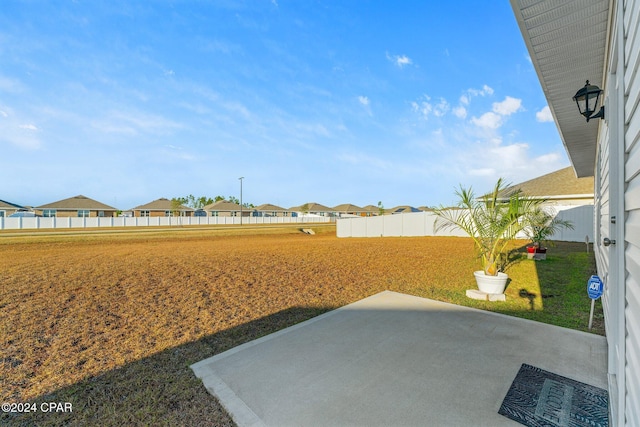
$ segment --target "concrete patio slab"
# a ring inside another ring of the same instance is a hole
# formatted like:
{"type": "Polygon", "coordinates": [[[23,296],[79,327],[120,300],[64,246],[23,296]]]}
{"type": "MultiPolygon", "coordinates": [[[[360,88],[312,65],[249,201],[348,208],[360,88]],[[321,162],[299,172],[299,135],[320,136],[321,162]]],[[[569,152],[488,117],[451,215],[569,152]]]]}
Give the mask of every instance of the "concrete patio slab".
{"type": "Polygon", "coordinates": [[[607,389],[606,363],[607,347],[604,337],[503,315],[463,307],[393,292],[386,291],[196,363],[190,367],[210,392],[217,397],[239,426],[514,426],[520,425],[496,413],[523,362],[569,378],[607,389]]]}

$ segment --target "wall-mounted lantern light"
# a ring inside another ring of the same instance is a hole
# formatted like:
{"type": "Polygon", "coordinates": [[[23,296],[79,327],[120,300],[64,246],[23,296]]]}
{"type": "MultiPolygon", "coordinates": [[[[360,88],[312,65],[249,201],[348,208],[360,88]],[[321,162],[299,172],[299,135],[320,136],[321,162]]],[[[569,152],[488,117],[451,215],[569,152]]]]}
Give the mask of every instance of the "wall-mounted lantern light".
{"type": "Polygon", "coordinates": [[[596,114],[593,114],[596,110],[602,90],[598,86],[590,85],[587,79],[585,86],[576,92],[575,96],[572,98],[575,100],[581,114],[586,117],[587,122],[591,119],[597,118],[604,119],[604,107],[603,105],[596,114]]]}

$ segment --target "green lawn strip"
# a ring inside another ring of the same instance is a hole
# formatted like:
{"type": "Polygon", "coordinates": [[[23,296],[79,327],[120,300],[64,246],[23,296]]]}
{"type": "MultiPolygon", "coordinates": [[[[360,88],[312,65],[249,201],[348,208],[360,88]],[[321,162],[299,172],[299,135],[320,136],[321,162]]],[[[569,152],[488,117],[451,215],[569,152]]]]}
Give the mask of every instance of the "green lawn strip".
{"type": "Polygon", "coordinates": [[[588,324],[591,301],[586,294],[587,282],[590,276],[596,273],[593,253],[587,253],[583,244],[560,243],[550,249],[546,260],[524,260],[509,271],[512,281],[507,289],[508,301],[521,303],[515,309],[509,304],[483,304],[481,308],[564,327],[597,334],[604,335],[604,319],[601,300],[596,300],[593,328],[589,331],[588,324]],[[532,280],[531,269],[537,274],[537,280],[532,280]],[[528,310],[522,308],[528,306],[528,310]]]}
{"type": "Polygon", "coordinates": [[[450,267],[450,271],[467,270],[462,278],[456,275],[442,276],[435,280],[429,280],[428,274],[420,278],[426,285],[399,287],[399,290],[415,295],[474,308],[496,312],[596,334],[605,335],[604,318],[601,299],[596,300],[592,330],[587,329],[591,302],[586,291],[588,278],[596,272],[594,254],[586,252],[584,244],[563,242],[558,242],[556,246],[549,249],[547,259],[538,261],[526,259],[526,252],[520,251],[518,256],[519,261],[513,264],[507,272],[511,278],[506,292],[507,302],[489,302],[470,299],[466,297],[466,289],[476,289],[476,284],[471,272],[479,264],[460,261],[450,267]]]}

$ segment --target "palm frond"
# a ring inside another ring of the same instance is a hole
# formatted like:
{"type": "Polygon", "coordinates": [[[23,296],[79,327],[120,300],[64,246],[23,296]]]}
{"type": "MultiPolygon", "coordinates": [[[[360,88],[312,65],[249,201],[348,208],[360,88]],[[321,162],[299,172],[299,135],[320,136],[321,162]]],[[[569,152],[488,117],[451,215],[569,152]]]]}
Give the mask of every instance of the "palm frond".
{"type": "Polygon", "coordinates": [[[538,207],[541,201],[524,197],[520,190],[513,191],[506,197],[505,190],[510,187],[500,177],[491,192],[477,198],[471,187],[467,188],[461,186],[455,190],[458,201],[455,208],[449,208],[441,207],[434,210],[436,217],[434,224],[434,229],[436,233],[441,230],[460,229],[472,238],[479,253],[486,274],[496,275],[500,268],[503,261],[507,245],[523,228],[526,224],[523,218],[538,207]]]}

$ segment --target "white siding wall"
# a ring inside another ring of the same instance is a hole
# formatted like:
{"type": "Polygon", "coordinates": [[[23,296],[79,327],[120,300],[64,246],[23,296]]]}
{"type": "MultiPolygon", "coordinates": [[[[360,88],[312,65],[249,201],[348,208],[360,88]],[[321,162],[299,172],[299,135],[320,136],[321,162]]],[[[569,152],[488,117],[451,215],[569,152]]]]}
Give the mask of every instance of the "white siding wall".
{"type": "Polygon", "coordinates": [[[625,244],[624,248],[626,285],[625,293],[626,301],[625,315],[626,319],[626,359],[625,376],[626,380],[625,413],[627,426],[640,427],[640,105],[640,33],[639,29],[640,9],[640,0],[625,1],[624,20],[625,50],[624,60],[625,64],[624,82],[625,94],[624,106],[625,130],[624,146],[625,154],[624,180],[626,188],[624,200],[625,212],[625,244]]]}
{"type": "Polygon", "coordinates": [[[615,305],[615,287],[609,284],[609,256],[610,248],[603,245],[603,239],[612,237],[610,231],[610,226],[609,203],[610,199],[609,188],[609,137],[605,122],[601,124],[604,131],[600,134],[598,149],[598,162],[599,164],[596,175],[595,189],[595,226],[596,230],[595,251],[598,275],[603,279],[605,286],[605,291],[603,297],[603,308],[606,319],[611,319],[605,322],[608,337],[612,337],[616,335],[610,328],[616,326],[612,316],[612,309],[615,305]]]}

